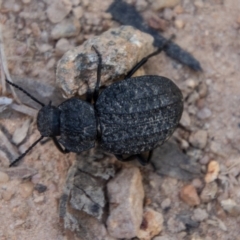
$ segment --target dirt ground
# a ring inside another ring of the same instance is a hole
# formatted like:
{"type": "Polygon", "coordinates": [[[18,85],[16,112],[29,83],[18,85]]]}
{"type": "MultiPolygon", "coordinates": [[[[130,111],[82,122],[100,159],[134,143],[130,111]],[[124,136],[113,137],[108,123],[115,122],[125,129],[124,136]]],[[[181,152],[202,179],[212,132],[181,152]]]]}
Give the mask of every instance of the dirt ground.
{"type": "MultiPolygon", "coordinates": [[[[195,1],[183,0],[175,6],[156,11],[151,8],[151,1],[137,0],[127,2],[134,2],[142,11],[143,15],[147,13],[154,14],[166,21],[167,26],[162,34],[167,37],[174,33],[176,37],[175,42],[184,49],[191,53],[201,64],[203,72],[197,73],[169,58],[164,54],[155,57],[146,64],[145,69],[147,74],[161,75],[173,80],[179,85],[188,80],[204,81],[207,85],[207,96],[196,103],[197,112],[205,107],[210,115],[192,123],[193,129],[204,129],[208,132],[207,145],[201,150],[202,158],[209,159],[201,165],[204,171],[209,160],[216,160],[220,166],[218,197],[210,203],[201,205],[202,209],[207,209],[210,218],[211,214],[220,219],[220,227],[206,220],[191,235],[169,232],[167,226],[161,235],[165,235],[172,239],[209,239],[236,240],[240,239],[240,219],[238,215],[232,216],[223,210],[218,202],[225,199],[232,199],[238,207],[240,203],[240,101],[240,43],[239,39],[240,29],[240,0],[225,0],[195,1]]],[[[63,18],[78,16],[81,26],[76,25],[80,29],[76,36],[65,36],[62,45],[59,39],[53,39],[51,32],[56,23],[51,22],[55,14],[46,12],[52,2],[47,0],[40,1],[32,0],[2,0],[0,12],[5,51],[7,57],[10,73],[14,76],[25,78],[35,79],[44,83],[54,85],[56,64],[66,50],[81,43],[86,39],[118,24],[107,15],[103,13],[112,1],[100,1],[74,0],[65,2],[72,2],[69,13],[63,18]],[[79,5],[83,8],[75,10],[79,5]]],[[[57,151],[53,143],[50,141],[43,145],[39,144],[26,156],[21,164],[24,168],[24,174],[17,178],[15,173],[10,174],[10,179],[6,180],[2,177],[0,185],[0,239],[18,240],[25,239],[66,239],[59,223],[58,210],[58,202],[61,195],[67,172],[75,158],[73,153],[64,155],[57,151]],[[29,181],[22,177],[27,170],[31,172],[38,171],[29,181]],[[42,184],[47,186],[47,191],[43,192],[36,188],[36,184],[42,184]]],[[[10,109],[0,113],[0,125],[11,142],[13,133],[30,117],[10,109]]],[[[40,136],[33,121],[26,139],[14,148],[23,151],[40,136]]],[[[186,209],[186,205],[178,196],[176,191],[172,202],[178,205],[176,210],[186,209]]],[[[8,154],[4,156],[5,149],[1,147],[1,168],[7,167],[6,158],[12,158],[8,154]]],[[[191,110],[186,102],[186,107],[192,118],[191,110]]],[[[166,176],[163,180],[174,181],[166,176]]],[[[180,190],[174,187],[173,191],[180,190]]]]}

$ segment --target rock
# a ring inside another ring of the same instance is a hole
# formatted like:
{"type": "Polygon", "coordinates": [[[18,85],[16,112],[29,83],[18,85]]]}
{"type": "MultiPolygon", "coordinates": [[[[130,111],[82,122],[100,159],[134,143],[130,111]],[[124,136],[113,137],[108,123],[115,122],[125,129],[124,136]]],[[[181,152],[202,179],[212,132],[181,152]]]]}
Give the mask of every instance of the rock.
{"type": "Polygon", "coordinates": [[[156,236],[158,237],[154,237],[153,240],[170,240],[171,238],[172,237],[164,236],[156,236]]]}
{"type": "Polygon", "coordinates": [[[205,176],[205,182],[208,183],[212,182],[217,179],[220,169],[219,163],[216,161],[210,161],[207,168],[207,174],[205,176]]]}
{"type": "Polygon", "coordinates": [[[101,86],[105,86],[111,84],[114,80],[118,80],[124,77],[129,70],[144,57],[154,51],[152,44],[154,39],[149,35],[129,26],[121,26],[121,27],[109,30],[98,36],[93,37],[89,39],[80,46],[68,51],[59,61],[57,66],[56,79],[57,82],[60,86],[64,93],[68,98],[77,94],[81,95],[85,94],[88,88],[94,89],[96,83],[96,79],[98,59],[96,54],[92,47],[94,44],[102,56],[101,86]]]}
{"type": "Polygon", "coordinates": [[[151,15],[151,16],[148,20],[148,25],[154,29],[161,30],[161,31],[165,31],[167,29],[168,23],[167,21],[161,18],[160,19],[158,15],[151,15]]]}
{"type": "Polygon", "coordinates": [[[199,222],[201,222],[207,219],[208,218],[208,214],[206,210],[205,209],[197,208],[195,210],[194,208],[193,215],[193,219],[199,222]]]}
{"type": "Polygon", "coordinates": [[[165,8],[163,11],[163,15],[164,19],[165,19],[169,21],[171,21],[174,15],[173,10],[169,8],[165,8]]]}
{"type": "Polygon", "coordinates": [[[80,6],[73,8],[73,12],[74,16],[78,19],[82,18],[82,17],[84,13],[83,8],[80,6]]]}
{"type": "Polygon", "coordinates": [[[70,0],[53,0],[51,4],[47,9],[47,15],[50,22],[54,23],[58,23],[62,21],[70,12],[72,8],[72,4],[70,0]]]}
{"type": "Polygon", "coordinates": [[[214,199],[215,199],[218,189],[217,183],[215,182],[211,182],[207,184],[206,184],[202,191],[200,195],[200,197],[203,203],[207,203],[214,199]]]}
{"type": "Polygon", "coordinates": [[[116,238],[133,238],[138,234],[142,220],[144,192],[142,182],[142,178],[140,172],[138,168],[130,168],[122,169],[120,173],[116,175],[114,179],[110,180],[107,186],[109,202],[110,206],[110,212],[109,216],[107,220],[107,228],[110,235],[116,238]]]}
{"type": "Polygon", "coordinates": [[[32,22],[34,23],[31,23],[31,28],[32,32],[35,37],[40,37],[41,35],[41,31],[38,24],[36,22],[32,22]]]}
{"type": "Polygon", "coordinates": [[[230,216],[234,217],[238,217],[240,214],[240,206],[238,205],[237,204],[235,201],[229,198],[230,199],[223,200],[221,201],[221,205],[226,212],[228,212],[230,216]]]}
{"type": "Polygon", "coordinates": [[[7,173],[3,172],[0,171],[0,184],[3,183],[5,183],[9,181],[9,177],[7,173]]]}
{"type": "Polygon", "coordinates": [[[212,114],[211,110],[205,107],[206,108],[202,108],[202,109],[198,111],[197,116],[199,119],[204,120],[210,117],[212,114]]]}
{"type": "Polygon", "coordinates": [[[81,2],[81,0],[71,0],[73,6],[76,6],[80,4],[81,2]]]}
{"type": "Polygon", "coordinates": [[[14,189],[10,187],[7,187],[2,193],[2,198],[6,201],[10,201],[15,193],[14,189]]]}
{"type": "Polygon", "coordinates": [[[28,4],[32,1],[30,0],[23,0],[21,1],[25,4],[28,4]]]}
{"type": "Polygon", "coordinates": [[[137,237],[141,240],[151,240],[152,238],[160,233],[163,227],[163,218],[162,214],[150,208],[146,208],[144,211],[143,216],[143,220],[140,229],[137,234],[137,237]]]}
{"type": "Polygon", "coordinates": [[[42,193],[45,192],[47,190],[47,186],[46,186],[42,184],[37,183],[34,187],[34,191],[35,189],[38,193],[42,193]]]}
{"type": "Polygon", "coordinates": [[[58,40],[56,44],[56,54],[61,56],[62,55],[70,49],[72,48],[71,44],[70,43],[67,39],[63,38],[62,38],[58,40]]]}
{"type": "Polygon", "coordinates": [[[178,212],[176,219],[180,221],[185,225],[186,229],[196,228],[199,227],[199,222],[195,221],[197,220],[192,219],[192,211],[184,210],[182,210],[182,212],[181,210],[179,214],[178,212]]]}
{"type": "Polygon", "coordinates": [[[151,7],[154,11],[158,11],[164,8],[168,8],[166,7],[170,8],[174,7],[180,3],[180,0],[156,0],[152,3],[151,7]]]}
{"type": "Polygon", "coordinates": [[[154,150],[151,158],[151,162],[154,166],[157,173],[161,175],[165,175],[170,176],[174,178],[185,180],[190,180],[200,176],[200,172],[201,170],[200,165],[191,160],[188,156],[181,151],[180,151],[178,146],[174,142],[168,141],[154,150]]]}
{"type": "Polygon", "coordinates": [[[171,199],[169,198],[164,199],[161,203],[161,207],[164,211],[165,210],[169,208],[170,208],[171,204],[171,199]]]}
{"type": "Polygon", "coordinates": [[[77,19],[66,19],[56,25],[55,26],[52,30],[51,33],[51,38],[55,40],[62,38],[66,38],[73,37],[77,36],[80,32],[81,25],[77,19]]]}
{"type": "Polygon", "coordinates": [[[103,212],[103,208],[105,205],[105,200],[103,188],[102,184],[98,180],[87,174],[83,172],[80,172],[74,179],[74,186],[71,193],[71,197],[70,201],[71,207],[79,211],[83,211],[99,219],[102,217],[103,212]]]}
{"type": "Polygon", "coordinates": [[[208,88],[206,83],[205,82],[201,82],[198,87],[198,91],[200,99],[201,98],[205,98],[207,95],[208,88]]]}
{"type": "Polygon", "coordinates": [[[182,223],[179,219],[171,217],[167,222],[167,226],[169,231],[172,233],[177,233],[182,231],[186,229],[186,227],[183,222],[182,223]]]}
{"type": "Polygon", "coordinates": [[[41,196],[37,196],[39,197],[34,198],[34,202],[38,204],[40,204],[44,202],[45,198],[43,195],[41,196]]]}
{"type": "Polygon", "coordinates": [[[203,130],[198,130],[192,133],[191,134],[189,138],[189,142],[195,147],[201,149],[202,149],[206,146],[207,142],[207,139],[208,135],[207,131],[203,130]]]}
{"type": "Polygon", "coordinates": [[[22,143],[22,141],[26,138],[30,124],[30,119],[27,119],[20,128],[17,128],[14,133],[12,139],[13,142],[17,145],[21,143],[22,143]]]}
{"type": "Polygon", "coordinates": [[[185,110],[184,110],[181,118],[180,123],[183,127],[188,128],[191,126],[191,119],[187,111],[185,110]]]}
{"type": "Polygon", "coordinates": [[[181,189],[180,194],[180,198],[186,203],[191,206],[196,206],[200,204],[200,200],[196,190],[194,186],[190,184],[185,186],[181,189]]]}
{"type": "Polygon", "coordinates": [[[26,183],[22,183],[20,186],[20,190],[19,188],[20,195],[24,198],[27,198],[31,196],[32,196],[32,195],[34,188],[34,184],[31,182],[24,182],[26,183]]]}
{"type": "Polygon", "coordinates": [[[176,19],[174,22],[175,27],[179,29],[181,29],[185,26],[185,22],[181,19],[176,19]]]}
{"type": "Polygon", "coordinates": [[[40,44],[42,45],[37,45],[37,47],[40,53],[44,53],[48,51],[51,51],[53,48],[53,46],[49,44],[40,44]]]}

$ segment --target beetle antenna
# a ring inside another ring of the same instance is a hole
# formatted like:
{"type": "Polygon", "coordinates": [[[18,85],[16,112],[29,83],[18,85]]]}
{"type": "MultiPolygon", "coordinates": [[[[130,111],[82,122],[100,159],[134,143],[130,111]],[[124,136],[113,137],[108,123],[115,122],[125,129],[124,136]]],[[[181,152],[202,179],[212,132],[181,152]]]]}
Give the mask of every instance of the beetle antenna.
{"type": "Polygon", "coordinates": [[[18,89],[24,93],[30,98],[36,102],[43,107],[46,105],[44,104],[38,100],[26,91],[17,85],[6,79],[6,82],[14,87],[18,89]]]}
{"type": "Polygon", "coordinates": [[[12,167],[14,165],[26,155],[34,146],[44,138],[44,136],[42,136],[32,144],[26,151],[11,163],[10,163],[9,167],[12,167]]]}

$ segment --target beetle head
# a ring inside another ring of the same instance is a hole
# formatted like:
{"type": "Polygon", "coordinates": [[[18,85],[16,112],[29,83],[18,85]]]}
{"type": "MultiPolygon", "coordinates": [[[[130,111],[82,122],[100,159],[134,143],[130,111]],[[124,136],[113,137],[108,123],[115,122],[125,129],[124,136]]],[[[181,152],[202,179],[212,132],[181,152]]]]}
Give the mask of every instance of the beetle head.
{"type": "Polygon", "coordinates": [[[59,136],[60,134],[60,111],[57,107],[49,105],[42,107],[38,114],[37,119],[37,125],[38,129],[42,136],[47,137],[59,136]]]}

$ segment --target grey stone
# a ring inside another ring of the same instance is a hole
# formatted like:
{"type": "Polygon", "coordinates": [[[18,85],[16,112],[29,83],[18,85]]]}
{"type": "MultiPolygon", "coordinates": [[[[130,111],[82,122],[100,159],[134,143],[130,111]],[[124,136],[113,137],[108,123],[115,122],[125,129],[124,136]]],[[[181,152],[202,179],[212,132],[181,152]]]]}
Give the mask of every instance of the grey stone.
{"type": "Polygon", "coordinates": [[[218,187],[216,182],[211,182],[207,184],[206,184],[202,191],[200,195],[200,197],[202,201],[202,202],[207,203],[214,199],[215,199],[218,189],[218,187]]]}
{"type": "Polygon", "coordinates": [[[107,186],[108,191],[108,195],[110,207],[110,214],[107,220],[107,228],[110,235],[117,238],[132,238],[136,236],[139,230],[142,221],[144,192],[142,182],[142,178],[140,172],[138,168],[133,167],[129,168],[122,169],[120,173],[116,175],[116,177],[109,182],[107,186]]]}
{"type": "Polygon", "coordinates": [[[66,96],[70,97],[77,94],[81,95],[85,94],[88,88],[92,89],[96,86],[97,74],[98,56],[92,48],[94,44],[102,56],[101,86],[110,85],[113,81],[120,80],[138,62],[144,57],[154,51],[152,44],[154,39],[149,35],[133,28],[129,26],[122,26],[118,28],[108,30],[99,36],[95,36],[89,39],[80,46],[68,51],[58,62],[56,76],[56,80],[66,96]]]}
{"type": "Polygon", "coordinates": [[[68,19],[64,20],[56,25],[55,26],[52,30],[51,33],[51,38],[55,40],[62,38],[66,38],[73,37],[77,36],[80,32],[81,26],[78,20],[74,18],[75,19],[68,19]]]}
{"type": "Polygon", "coordinates": [[[151,162],[154,166],[158,174],[170,176],[179,179],[186,180],[190,180],[195,178],[199,176],[200,174],[200,165],[191,160],[188,156],[183,153],[182,152],[174,142],[169,141],[153,150],[153,154],[151,160],[151,162]]]}
{"type": "Polygon", "coordinates": [[[198,110],[197,117],[202,120],[209,118],[212,114],[211,110],[205,107],[206,108],[204,108],[199,111],[198,110]]]}
{"type": "Polygon", "coordinates": [[[53,0],[51,4],[47,9],[47,15],[49,20],[53,23],[58,23],[62,21],[70,12],[72,8],[72,4],[70,0],[53,0]]]}
{"type": "Polygon", "coordinates": [[[193,216],[192,218],[197,221],[200,222],[206,220],[208,218],[208,214],[206,210],[205,209],[197,208],[196,209],[195,208],[193,212],[193,216]]]}
{"type": "Polygon", "coordinates": [[[22,125],[22,126],[16,129],[13,135],[12,140],[17,146],[19,144],[26,138],[30,124],[30,119],[27,119],[22,125]]]}
{"type": "Polygon", "coordinates": [[[202,149],[206,146],[207,142],[208,134],[206,130],[198,130],[192,133],[191,134],[189,138],[189,142],[195,147],[201,149],[202,149]]]}

